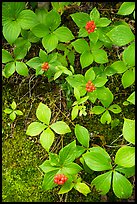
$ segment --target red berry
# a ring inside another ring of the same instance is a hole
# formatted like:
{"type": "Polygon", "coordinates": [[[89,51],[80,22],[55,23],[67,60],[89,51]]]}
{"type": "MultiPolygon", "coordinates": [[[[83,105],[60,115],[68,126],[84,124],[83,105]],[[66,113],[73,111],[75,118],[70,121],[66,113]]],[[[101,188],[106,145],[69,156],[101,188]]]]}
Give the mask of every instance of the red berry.
{"type": "Polygon", "coordinates": [[[41,66],[43,71],[47,71],[49,69],[49,65],[48,62],[46,62],[41,65],[43,66],[41,66]]]}
{"type": "Polygon", "coordinates": [[[64,179],[65,183],[68,179],[66,176],[64,179]]]}
{"type": "Polygon", "coordinates": [[[55,179],[54,177],[54,183],[58,183],[58,179],[55,179]]]}
{"type": "Polygon", "coordinates": [[[62,181],[64,182],[65,181],[65,177],[63,177],[59,180],[62,181]]]}
{"type": "Polygon", "coordinates": [[[96,27],[96,26],[93,20],[88,22],[87,22],[85,27],[88,33],[94,32],[94,31],[96,27]]]}
{"type": "Polygon", "coordinates": [[[64,181],[60,180],[58,181],[58,185],[60,185],[64,184],[64,181]]]}

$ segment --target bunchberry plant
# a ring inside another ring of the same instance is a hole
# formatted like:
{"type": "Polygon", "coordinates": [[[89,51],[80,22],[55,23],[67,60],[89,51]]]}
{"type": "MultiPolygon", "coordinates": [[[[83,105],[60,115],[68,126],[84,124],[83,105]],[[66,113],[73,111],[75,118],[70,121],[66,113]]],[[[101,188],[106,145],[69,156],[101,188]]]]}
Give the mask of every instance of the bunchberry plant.
{"type": "Polygon", "coordinates": [[[103,113],[103,114],[100,119],[101,123],[104,124],[107,122],[108,125],[110,123],[112,119],[111,118],[110,111],[116,114],[120,113],[121,111],[121,110],[120,106],[116,104],[112,104],[111,106],[101,107],[103,106],[94,106],[91,110],[91,114],[96,114],[98,115],[103,113]]]}
{"type": "Polygon", "coordinates": [[[14,55],[14,59],[12,56],[7,50],[3,49],[2,50],[2,63],[7,65],[4,66],[3,73],[4,77],[8,78],[13,74],[14,74],[15,71],[20,75],[24,76],[28,76],[28,68],[24,62],[20,61],[24,56],[20,56],[20,52],[16,50],[15,49],[13,53],[14,55]]]}
{"type": "Polygon", "coordinates": [[[19,116],[23,115],[23,112],[15,108],[17,108],[17,105],[15,101],[13,100],[12,104],[10,104],[11,108],[8,108],[4,109],[4,111],[7,115],[8,113],[10,118],[13,122],[15,120],[17,115],[21,115],[19,116]]]}
{"type": "Polygon", "coordinates": [[[65,134],[71,131],[68,125],[63,121],[58,121],[54,123],[50,124],[51,115],[51,111],[49,107],[46,105],[40,102],[36,111],[36,115],[38,120],[40,121],[36,122],[33,122],[29,125],[27,129],[26,134],[32,136],[36,136],[40,134],[40,142],[41,144],[46,150],[48,152],[54,141],[55,135],[53,131],[54,131],[58,134],[65,134]]]}
{"type": "Polygon", "coordinates": [[[42,12],[40,9],[36,14],[39,21],[39,24],[35,26],[31,29],[32,33],[37,37],[42,38],[42,44],[45,49],[48,53],[54,50],[57,46],[59,42],[68,42],[75,38],[74,37],[72,33],[67,27],[63,26],[59,27],[59,26],[61,22],[61,18],[58,12],[53,9],[52,10],[46,13],[47,12],[42,12]]]}
{"type": "MultiPolygon", "coordinates": [[[[131,196],[133,187],[131,183],[126,179],[134,175],[135,160],[134,147],[124,146],[119,149],[116,153],[115,157],[114,164],[106,150],[102,148],[99,146],[90,148],[89,144],[90,138],[88,130],[84,127],[77,124],[75,127],[75,134],[77,139],[83,147],[87,148],[87,152],[81,155],[83,156],[79,159],[84,166],[84,162],[89,168],[90,169],[94,171],[104,171],[108,170],[108,172],[106,172],[98,176],[92,180],[91,185],[91,189],[95,184],[96,190],[98,190],[100,194],[105,195],[110,189],[112,184],[113,191],[118,198],[127,198],[131,196]],[[127,155],[127,160],[124,159],[125,155],[127,155]],[[125,176],[124,177],[121,173],[125,174],[125,176]]],[[[132,142],[134,145],[135,134],[133,130],[135,124],[134,121],[129,120],[125,118],[123,129],[123,135],[128,138],[128,141],[132,142]],[[132,130],[132,134],[130,136],[129,132],[129,128],[133,129],[132,130]]]]}
{"type": "Polygon", "coordinates": [[[21,32],[21,29],[26,30],[30,29],[31,28],[37,24],[38,24],[38,22],[36,14],[32,11],[28,9],[25,9],[25,2],[7,2],[9,3],[3,2],[2,5],[2,20],[3,30],[3,34],[6,40],[12,45],[19,36],[21,32]]]}
{"type": "Polygon", "coordinates": [[[80,181],[82,181],[82,180],[78,174],[82,169],[82,167],[74,162],[74,160],[80,156],[85,150],[85,148],[80,146],[76,146],[76,141],[74,140],[59,151],[59,154],[54,154],[56,153],[49,152],[49,159],[44,161],[40,166],[40,167],[45,174],[44,177],[42,187],[43,185],[43,189],[48,190],[53,188],[59,185],[61,187],[58,193],[59,194],[63,194],[68,192],[73,188],[74,188],[86,196],[89,192],[90,194],[90,189],[86,183],[80,181]]]}
{"type": "Polygon", "coordinates": [[[75,87],[74,88],[74,95],[76,99],[76,101],[72,104],[73,108],[72,106],[71,117],[71,119],[74,120],[78,115],[80,116],[84,115],[85,116],[87,115],[86,108],[86,106],[84,104],[87,100],[89,97],[90,96],[87,96],[80,98],[80,94],[78,89],[75,87]]]}

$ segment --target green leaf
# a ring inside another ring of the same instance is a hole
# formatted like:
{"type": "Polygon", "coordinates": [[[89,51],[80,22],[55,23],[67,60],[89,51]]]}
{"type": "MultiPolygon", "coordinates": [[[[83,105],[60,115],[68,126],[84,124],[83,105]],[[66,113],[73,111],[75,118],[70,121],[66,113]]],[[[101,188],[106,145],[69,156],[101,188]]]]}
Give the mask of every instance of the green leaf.
{"type": "Polygon", "coordinates": [[[135,74],[134,69],[130,68],[132,69],[127,70],[122,76],[122,84],[124,88],[126,88],[133,84],[135,80],[135,74]]]}
{"type": "Polygon", "coordinates": [[[94,79],[93,83],[95,86],[96,87],[101,87],[105,85],[108,80],[106,76],[101,76],[103,75],[99,76],[101,75],[96,75],[98,76],[94,79]]]}
{"type": "Polygon", "coordinates": [[[90,33],[89,36],[90,42],[94,43],[95,45],[97,43],[99,36],[99,34],[96,29],[95,31],[90,33]]]}
{"type": "Polygon", "coordinates": [[[92,50],[93,57],[95,62],[102,64],[109,62],[108,61],[108,59],[106,51],[105,51],[101,49],[94,49],[96,50],[92,50]]]}
{"type": "Polygon", "coordinates": [[[32,122],[28,127],[26,133],[27,135],[34,136],[39,135],[46,127],[47,126],[43,124],[38,122],[32,122]]]}
{"type": "Polygon", "coordinates": [[[42,43],[43,47],[47,50],[48,53],[55,49],[56,48],[58,43],[58,39],[54,33],[52,33],[48,35],[42,39],[42,43]]]}
{"type": "Polygon", "coordinates": [[[121,112],[121,107],[119,105],[115,104],[111,105],[108,109],[109,110],[116,114],[121,112]]]}
{"type": "Polygon", "coordinates": [[[14,121],[16,117],[16,115],[14,111],[9,115],[9,116],[12,121],[14,121]]]}
{"type": "Polygon", "coordinates": [[[70,64],[74,66],[75,58],[75,56],[74,51],[70,51],[67,55],[68,59],[70,63],[70,64]]]}
{"type": "Polygon", "coordinates": [[[74,106],[72,109],[71,114],[71,119],[74,120],[78,115],[79,107],[78,106],[74,106]]]}
{"type": "Polygon", "coordinates": [[[113,171],[108,171],[110,172],[107,172],[98,176],[94,179],[92,180],[91,185],[95,186],[93,185],[95,185],[96,190],[99,191],[100,194],[102,195],[106,195],[109,191],[111,186],[112,172],[113,171]]]}
{"type": "Polygon", "coordinates": [[[17,73],[23,76],[28,76],[28,68],[24,62],[16,62],[16,69],[17,73]]]}
{"type": "Polygon", "coordinates": [[[72,179],[69,178],[60,189],[58,193],[59,194],[63,194],[69,192],[74,186],[74,182],[73,184],[72,179]]]}
{"type": "MultiPolygon", "coordinates": [[[[38,21],[42,24],[45,24],[47,16],[48,11],[44,8],[39,8],[41,9],[36,9],[35,12],[37,16],[38,21]]],[[[37,3],[36,4],[37,6],[37,3]]]]}
{"type": "Polygon", "coordinates": [[[55,36],[57,37],[60,42],[67,42],[73,39],[74,39],[74,37],[71,31],[66,27],[62,27],[64,26],[60,27],[54,31],[55,36]]]}
{"type": "Polygon", "coordinates": [[[90,15],[90,19],[95,21],[95,25],[96,23],[100,18],[100,14],[96,7],[95,7],[91,10],[90,15]]]}
{"type": "Polygon", "coordinates": [[[45,174],[46,173],[56,170],[59,170],[59,167],[53,166],[51,164],[49,160],[46,160],[39,166],[45,174]]]}
{"type": "Polygon", "coordinates": [[[127,102],[128,101],[133,104],[135,105],[135,91],[127,98],[127,102]]]}
{"type": "Polygon", "coordinates": [[[80,94],[79,90],[75,87],[74,88],[74,95],[77,100],[81,99],[80,98],[80,94]]]}
{"type": "Polygon", "coordinates": [[[94,114],[99,115],[97,114],[102,114],[105,110],[105,108],[101,106],[95,106],[91,109],[91,113],[94,114]]]}
{"type": "Polygon", "coordinates": [[[72,131],[70,130],[69,126],[64,122],[62,121],[58,121],[54,123],[50,126],[52,130],[53,129],[57,134],[64,134],[72,131]]]}
{"type": "Polygon", "coordinates": [[[43,148],[46,149],[47,152],[49,152],[49,150],[52,145],[54,141],[54,136],[55,138],[54,132],[49,128],[48,128],[42,132],[40,136],[40,142],[43,148]]]}
{"type": "MultiPolygon", "coordinates": [[[[14,49],[14,58],[15,58],[15,60],[20,60],[20,59],[23,59],[26,55],[27,54],[28,48],[27,46],[21,46],[21,47],[17,47],[14,49]]],[[[29,43],[29,42],[28,42],[29,43]]],[[[29,44],[28,45],[29,45],[29,44]]]]}
{"type": "Polygon", "coordinates": [[[129,27],[125,25],[119,25],[115,27],[110,31],[106,34],[112,41],[114,45],[121,46],[123,46],[129,43],[134,40],[135,37],[130,28],[131,27],[129,27]]]}
{"type": "Polygon", "coordinates": [[[3,111],[7,114],[10,114],[13,110],[9,108],[7,108],[3,111]]]}
{"type": "Polygon", "coordinates": [[[53,9],[50,11],[49,11],[46,17],[45,25],[49,28],[50,28],[51,31],[53,31],[59,26],[61,22],[61,18],[58,12],[57,12],[53,9]]]}
{"type": "Polygon", "coordinates": [[[86,196],[87,196],[87,194],[91,192],[89,187],[84,183],[81,183],[79,182],[75,184],[74,188],[81,193],[86,196]]]}
{"type": "Polygon", "coordinates": [[[85,28],[86,27],[83,28],[84,27],[81,28],[80,28],[78,33],[78,37],[87,37],[88,36],[88,32],[87,31],[85,28]]]}
{"type": "Polygon", "coordinates": [[[74,47],[74,48],[76,51],[77,52],[81,54],[82,53],[84,52],[82,51],[88,50],[89,52],[89,46],[86,40],[82,39],[79,39],[75,40],[75,41],[71,43],[74,47]]]}
{"type": "Polygon", "coordinates": [[[78,75],[74,75],[66,77],[67,82],[73,87],[79,88],[78,87],[83,85],[84,87],[86,84],[86,82],[84,76],[81,74],[76,74],[78,75]]]}
{"type": "Polygon", "coordinates": [[[118,166],[114,169],[117,171],[121,173],[125,174],[126,177],[129,178],[135,175],[135,166],[129,167],[129,168],[118,166]]]}
{"type": "Polygon", "coordinates": [[[85,96],[85,97],[79,99],[78,101],[78,105],[82,104],[88,100],[89,96],[85,96]]]}
{"type": "Polygon", "coordinates": [[[19,110],[15,110],[14,112],[18,115],[23,115],[23,112],[19,110]]]}
{"type": "Polygon", "coordinates": [[[101,123],[103,124],[107,123],[108,125],[111,121],[111,116],[108,110],[106,110],[103,114],[100,119],[101,123]]]}
{"type": "Polygon", "coordinates": [[[123,134],[123,136],[127,141],[133,143],[131,144],[135,144],[135,120],[132,120],[124,118],[123,132],[122,130],[123,134]]]}
{"type": "Polygon", "coordinates": [[[36,42],[40,41],[40,38],[36,36],[31,32],[33,31],[29,31],[28,34],[28,41],[34,43],[38,43],[36,42]]]}
{"type": "Polygon", "coordinates": [[[77,12],[79,13],[75,13],[70,15],[75,23],[76,23],[77,26],[81,28],[81,27],[85,27],[87,22],[90,21],[90,18],[88,14],[83,12],[77,12]]]}
{"type": "Polygon", "coordinates": [[[75,133],[76,137],[80,144],[81,144],[86,147],[89,147],[89,142],[90,138],[88,130],[84,127],[79,125],[80,124],[76,124],[75,129],[75,133]]]}
{"type": "Polygon", "coordinates": [[[110,68],[114,69],[114,71],[115,69],[117,73],[122,73],[126,71],[127,69],[126,64],[122,61],[118,61],[114,62],[114,63],[110,65],[110,68]]]}
{"type": "Polygon", "coordinates": [[[91,149],[90,147],[90,152],[88,152],[84,154],[83,154],[82,158],[83,157],[85,162],[89,168],[95,171],[101,171],[108,170],[112,168],[111,161],[111,160],[108,154],[103,148],[99,147],[92,147],[91,149]]]}
{"type": "Polygon", "coordinates": [[[14,111],[15,110],[17,106],[15,101],[13,101],[11,105],[11,107],[14,111]]]}
{"type": "Polygon", "coordinates": [[[130,197],[132,194],[132,188],[133,188],[131,183],[128,180],[128,179],[119,173],[115,171],[113,173],[113,182],[112,187],[113,185],[113,190],[115,194],[118,198],[126,199],[130,197]]]}
{"type": "Polygon", "coordinates": [[[76,142],[74,139],[74,141],[70,143],[60,150],[59,155],[61,165],[62,164],[64,163],[65,164],[69,163],[74,161],[76,153],[76,142]]]}
{"type": "Polygon", "coordinates": [[[49,107],[48,109],[48,106],[44,104],[41,102],[40,102],[36,111],[36,115],[39,120],[47,125],[49,125],[49,124],[51,117],[51,111],[49,107]]]}
{"type": "Polygon", "coordinates": [[[82,146],[76,145],[76,158],[79,158],[81,155],[82,154],[86,151],[86,148],[82,146]]]}
{"type": "MultiPolygon", "coordinates": [[[[29,51],[29,50],[31,46],[31,42],[30,44],[29,40],[28,38],[27,40],[28,36],[27,37],[23,36],[25,37],[19,37],[14,43],[16,47],[14,50],[15,56],[18,57],[18,55],[21,56],[21,50],[20,49],[26,50],[22,52],[24,52],[27,51],[25,52],[29,51]]],[[[28,33],[27,30],[26,32],[28,33]]]]}
{"type": "Polygon", "coordinates": [[[4,68],[5,77],[9,78],[15,71],[15,63],[13,62],[9,62],[11,63],[6,64],[4,68]]]}
{"type": "Polygon", "coordinates": [[[91,80],[92,82],[95,78],[95,73],[93,69],[94,68],[90,68],[86,71],[85,76],[85,80],[87,81],[91,80]]]}
{"type": "Polygon", "coordinates": [[[9,3],[5,2],[5,4],[3,1],[2,6],[2,15],[4,16],[2,16],[4,24],[6,23],[6,21],[13,19],[17,19],[19,13],[24,9],[25,9],[25,2],[7,2],[9,3]]]}
{"type": "Polygon", "coordinates": [[[26,62],[26,64],[30,67],[34,68],[35,69],[43,64],[42,63],[42,62],[40,58],[39,57],[35,57],[26,62]]]}
{"type": "Polygon", "coordinates": [[[52,166],[56,165],[56,166],[60,165],[59,162],[59,156],[55,153],[53,153],[49,152],[49,159],[50,163],[52,166]]]}
{"type": "Polygon", "coordinates": [[[88,92],[87,95],[89,96],[89,100],[94,104],[97,98],[97,90],[96,90],[92,92],[88,92]]]}
{"type": "Polygon", "coordinates": [[[54,76],[54,80],[55,80],[60,77],[63,72],[61,71],[57,71],[59,72],[56,72],[54,76]]]}
{"type": "Polygon", "coordinates": [[[38,24],[40,22],[38,22],[36,14],[31,10],[28,9],[26,10],[21,11],[19,15],[17,20],[21,27],[21,28],[26,30],[30,29],[38,24]]]}
{"type": "Polygon", "coordinates": [[[121,147],[117,152],[115,156],[115,163],[121,166],[126,167],[131,167],[135,165],[135,148],[133,147],[127,146],[123,146],[125,147],[121,147]]]}
{"type": "Polygon", "coordinates": [[[120,7],[117,13],[117,14],[122,15],[128,15],[132,13],[134,11],[135,7],[135,2],[123,2],[120,7]]]}
{"type": "Polygon", "coordinates": [[[2,49],[2,63],[6,63],[12,61],[13,61],[13,59],[10,53],[6,50],[2,49]]]}
{"type": "Polygon", "coordinates": [[[14,42],[15,42],[15,41],[18,37],[21,31],[21,28],[18,22],[16,21],[10,21],[4,25],[3,28],[3,35],[6,40],[11,44],[14,42]]]}
{"type": "Polygon", "coordinates": [[[123,52],[122,54],[123,60],[125,63],[126,64],[129,66],[135,66],[135,43],[134,42],[126,48],[123,52]]]}
{"type": "Polygon", "coordinates": [[[48,60],[48,56],[46,52],[41,49],[40,48],[39,54],[40,60],[43,62],[47,62],[48,60]]]}
{"type": "Polygon", "coordinates": [[[111,120],[111,129],[112,129],[117,126],[119,125],[120,121],[120,120],[116,118],[113,120],[111,120]]]}
{"type": "Polygon", "coordinates": [[[99,27],[104,27],[108,26],[111,22],[112,21],[107,18],[103,17],[101,18],[96,22],[96,26],[99,27]]]}
{"type": "Polygon", "coordinates": [[[35,26],[31,29],[31,30],[34,35],[40,38],[44,37],[48,35],[49,35],[49,29],[43,24],[39,24],[35,26]]]}
{"type": "Polygon", "coordinates": [[[112,43],[113,44],[110,38],[106,35],[108,31],[109,33],[110,29],[111,28],[112,30],[112,27],[109,28],[110,27],[101,28],[101,27],[97,29],[99,35],[99,39],[104,45],[110,47],[108,48],[112,47],[112,43]]]}
{"type": "Polygon", "coordinates": [[[112,102],[114,97],[112,93],[109,89],[110,88],[107,88],[103,86],[104,87],[98,87],[97,91],[96,89],[98,99],[100,100],[104,107],[105,105],[106,109],[108,106],[109,108],[109,106],[112,102]]]}
{"type": "Polygon", "coordinates": [[[45,174],[44,177],[42,184],[42,185],[43,190],[47,190],[46,191],[51,189],[54,188],[57,184],[54,183],[54,177],[58,171],[59,170],[55,170],[51,171],[45,174]]]}
{"type": "Polygon", "coordinates": [[[80,63],[82,67],[83,68],[84,68],[92,64],[93,60],[93,56],[90,51],[85,50],[81,55],[80,58],[80,63]]]}
{"type": "Polygon", "coordinates": [[[77,164],[73,162],[70,163],[66,164],[65,164],[62,169],[62,171],[67,173],[68,174],[72,175],[75,174],[75,175],[83,169],[77,164]]]}

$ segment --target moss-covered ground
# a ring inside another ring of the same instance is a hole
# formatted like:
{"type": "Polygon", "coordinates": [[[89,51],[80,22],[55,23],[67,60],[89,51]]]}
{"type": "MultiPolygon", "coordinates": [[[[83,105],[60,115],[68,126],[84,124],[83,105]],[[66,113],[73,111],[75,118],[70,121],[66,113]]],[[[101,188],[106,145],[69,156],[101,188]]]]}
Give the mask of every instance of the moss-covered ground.
{"type": "MultiPolygon", "coordinates": [[[[99,120],[101,116],[93,115],[89,111],[87,116],[82,116],[75,119],[72,123],[70,115],[70,110],[68,98],[66,98],[65,93],[60,85],[63,79],[61,77],[57,82],[59,83],[51,82],[50,83],[42,76],[35,77],[35,75],[32,71],[29,77],[22,77],[15,73],[15,74],[8,79],[3,78],[2,90],[2,126],[3,130],[2,139],[2,201],[5,202],[104,202],[124,202],[125,200],[117,199],[112,190],[105,196],[101,196],[94,190],[86,196],[73,189],[68,194],[58,195],[58,187],[57,187],[50,191],[44,191],[42,188],[43,173],[39,167],[47,157],[47,153],[41,145],[39,141],[39,136],[33,137],[26,136],[26,129],[30,123],[36,120],[36,115],[35,113],[39,103],[42,102],[50,107],[52,114],[52,120],[65,120],[72,130],[72,133],[66,135],[63,139],[63,146],[75,139],[74,132],[74,125],[77,123],[87,128],[92,135],[90,143],[91,146],[98,145],[105,147],[106,151],[113,157],[118,149],[119,144],[126,143],[122,137],[118,138],[122,131],[124,117],[128,117],[130,119],[134,119],[135,115],[134,105],[123,106],[123,101],[134,91],[134,85],[126,89],[123,88],[121,84],[121,75],[115,75],[109,78],[109,80],[106,84],[114,94],[115,102],[122,108],[122,112],[119,114],[111,114],[112,119],[118,118],[120,121],[119,125],[113,128],[109,125],[103,125],[99,120]],[[9,115],[5,114],[3,110],[8,107],[12,102],[14,98],[17,104],[17,108],[23,112],[23,116],[17,116],[16,120],[13,122],[9,119],[9,115]],[[112,146],[115,145],[118,147],[112,148],[110,144],[115,140],[117,141],[112,146]],[[30,81],[30,76],[31,76],[32,81],[30,81]]],[[[52,146],[51,151],[58,153],[62,145],[60,142],[61,139],[59,135],[56,135],[56,139],[52,146]]],[[[95,178],[98,173],[89,174],[82,171],[80,174],[83,180],[89,183],[95,178]]],[[[84,8],[84,2],[81,6],[83,12],[86,12],[89,7],[89,1],[84,8]]],[[[87,102],[87,107],[90,107],[91,103],[87,102]]],[[[70,99],[73,99],[70,94],[70,99]]]]}

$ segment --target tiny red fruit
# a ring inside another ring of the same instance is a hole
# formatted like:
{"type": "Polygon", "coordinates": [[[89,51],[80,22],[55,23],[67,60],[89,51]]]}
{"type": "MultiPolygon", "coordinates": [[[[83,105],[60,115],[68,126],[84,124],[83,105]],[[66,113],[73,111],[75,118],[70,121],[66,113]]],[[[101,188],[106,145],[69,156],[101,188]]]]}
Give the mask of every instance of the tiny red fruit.
{"type": "Polygon", "coordinates": [[[63,174],[59,174],[55,175],[54,179],[54,183],[59,184],[57,185],[62,185],[66,182],[68,178],[63,174]]]}
{"type": "Polygon", "coordinates": [[[47,71],[49,69],[49,65],[48,62],[44,62],[41,67],[42,67],[42,69],[43,71],[47,71]]]}
{"type": "Polygon", "coordinates": [[[85,27],[88,33],[90,34],[91,32],[95,32],[94,31],[96,27],[96,26],[93,20],[88,22],[87,22],[85,27]]]}
{"type": "Polygon", "coordinates": [[[96,89],[93,83],[89,80],[86,85],[86,91],[89,92],[93,92],[95,89],[96,91],[96,89]]]}

